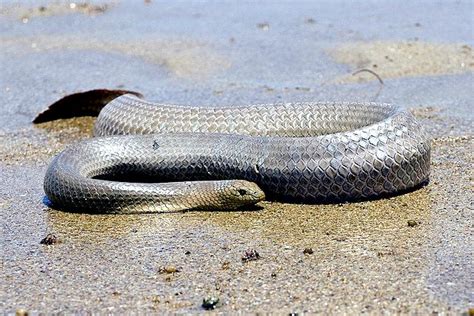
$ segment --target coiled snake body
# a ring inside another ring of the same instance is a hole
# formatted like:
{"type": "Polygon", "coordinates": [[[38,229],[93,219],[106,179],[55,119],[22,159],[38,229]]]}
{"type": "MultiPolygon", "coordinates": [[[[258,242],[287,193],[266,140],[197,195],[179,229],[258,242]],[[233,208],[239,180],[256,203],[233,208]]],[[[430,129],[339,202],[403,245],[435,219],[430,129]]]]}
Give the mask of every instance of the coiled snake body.
{"type": "Polygon", "coordinates": [[[302,202],[336,201],[369,198],[410,189],[428,180],[430,161],[430,144],[428,136],[410,113],[394,105],[369,103],[294,103],[237,107],[192,107],[154,104],[129,95],[124,95],[114,100],[102,109],[95,126],[95,138],[72,145],[54,158],[47,171],[44,183],[45,192],[52,204],[63,209],[106,212],[173,211],[189,209],[231,209],[248,204],[253,204],[267,197],[302,202]],[[147,135],[111,136],[121,134],[143,134],[147,135]]]}

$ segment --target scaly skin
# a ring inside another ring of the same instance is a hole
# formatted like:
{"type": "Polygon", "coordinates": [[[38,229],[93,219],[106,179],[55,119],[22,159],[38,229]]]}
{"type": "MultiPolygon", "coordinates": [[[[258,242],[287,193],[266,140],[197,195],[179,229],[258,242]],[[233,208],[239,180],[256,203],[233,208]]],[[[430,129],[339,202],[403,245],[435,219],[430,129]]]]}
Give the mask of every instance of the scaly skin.
{"type": "Polygon", "coordinates": [[[157,211],[175,211],[189,209],[231,209],[261,201],[265,195],[275,199],[305,202],[337,201],[370,198],[414,188],[428,180],[430,160],[430,140],[420,125],[407,111],[393,105],[369,103],[306,103],[261,105],[242,107],[192,107],[154,104],[125,94],[111,102],[100,113],[95,128],[96,136],[128,134],[142,134],[146,135],[100,137],[75,144],[57,156],[50,165],[45,178],[45,192],[55,206],[68,210],[108,212],[157,211]],[[119,182],[134,179],[142,182],[119,182]]]}

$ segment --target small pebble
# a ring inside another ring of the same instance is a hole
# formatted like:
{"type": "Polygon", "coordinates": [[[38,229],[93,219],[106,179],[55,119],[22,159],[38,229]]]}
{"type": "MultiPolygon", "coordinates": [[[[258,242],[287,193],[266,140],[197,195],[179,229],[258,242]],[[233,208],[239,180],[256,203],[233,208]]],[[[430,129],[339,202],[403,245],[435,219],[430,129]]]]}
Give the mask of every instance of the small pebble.
{"type": "Polygon", "coordinates": [[[28,311],[27,311],[24,309],[17,309],[15,315],[18,316],[28,316],[28,311]]]}
{"type": "Polygon", "coordinates": [[[269,30],[270,26],[269,23],[265,22],[263,23],[258,23],[257,26],[258,28],[263,30],[265,31],[269,30]]]}
{"type": "Polygon", "coordinates": [[[160,267],[158,271],[162,274],[170,274],[180,272],[180,271],[181,270],[174,266],[162,266],[164,267],[160,267]]]}
{"type": "Polygon", "coordinates": [[[56,244],[60,242],[59,238],[57,238],[54,234],[50,233],[47,236],[40,241],[40,244],[49,245],[51,245],[56,244]]]}
{"type": "Polygon", "coordinates": [[[202,306],[204,309],[209,310],[215,309],[216,306],[219,302],[219,298],[217,297],[211,296],[203,299],[202,306]]]}
{"type": "Polygon", "coordinates": [[[260,255],[259,254],[256,250],[250,249],[245,251],[241,259],[242,259],[243,262],[254,261],[260,259],[260,255]]]}
{"type": "Polygon", "coordinates": [[[229,268],[230,266],[230,262],[228,261],[224,261],[222,264],[221,268],[224,270],[230,269],[229,268]]]}

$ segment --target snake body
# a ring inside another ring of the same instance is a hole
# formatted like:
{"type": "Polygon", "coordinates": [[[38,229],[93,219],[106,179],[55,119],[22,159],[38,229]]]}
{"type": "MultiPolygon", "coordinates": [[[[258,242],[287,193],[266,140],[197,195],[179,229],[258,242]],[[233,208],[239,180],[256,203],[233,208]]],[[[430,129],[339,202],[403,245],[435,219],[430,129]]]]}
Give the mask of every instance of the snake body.
{"type": "Polygon", "coordinates": [[[189,209],[231,209],[260,201],[266,196],[274,199],[307,202],[337,201],[370,198],[414,188],[428,180],[430,161],[430,140],[423,128],[409,112],[394,105],[370,103],[317,103],[313,102],[255,105],[240,107],[200,107],[167,105],[148,102],[131,95],[123,95],[113,100],[103,108],[97,120],[94,132],[97,137],[74,144],[55,157],[47,171],[44,183],[45,192],[52,204],[63,209],[108,212],[157,211],[175,211],[189,209]]]}

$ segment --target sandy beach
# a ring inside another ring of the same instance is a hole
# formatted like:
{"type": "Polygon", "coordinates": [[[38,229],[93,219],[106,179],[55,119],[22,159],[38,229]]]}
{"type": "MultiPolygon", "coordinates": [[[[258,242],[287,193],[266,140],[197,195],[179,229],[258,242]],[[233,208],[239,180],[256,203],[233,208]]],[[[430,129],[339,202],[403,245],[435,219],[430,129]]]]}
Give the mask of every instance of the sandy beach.
{"type": "Polygon", "coordinates": [[[0,178],[1,242],[2,263],[0,273],[1,294],[0,309],[3,313],[106,313],[203,312],[202,300],[211,297],[220,299],[214,310],[219,313],[232,312],[418,314],[472,314],[474,306],[473,229],[473,181],[474,145],[473,114],[474,60],[472,30],[472,2],[465,1],[397,3],[386,0],[355,4],[351,1],[231,3],[205,2],[195,3],[150,1],[50,1],[2,2],[0,9],[0,178]],[[395,102],[411,111],[432,135],[431,182],[419,190],[384,199],[352,203],[308,205],[261,202],[257,208],[234,212],[188,212],[168,214],[100,215],[70,213],[49,209],[43,202],[43,176],[52,157],[73,142],[91,137],[94,118],[88,116],[33,125],[32,119],[51,104],[66,95],[93,89],[125,89],[140,92],[149,100],[185,105],[234,105],[319,100],[395,102]],[[39,243],[50,232],[61,241],[50,246],[39,243]],[[248,250],[258,251],[259,259],[245,262],[241,259],[248,250]]]}

